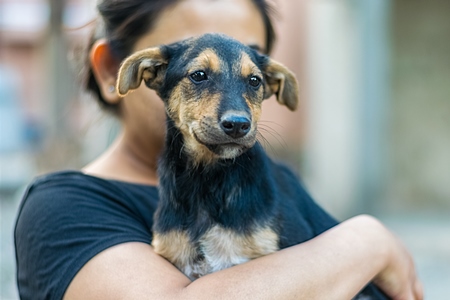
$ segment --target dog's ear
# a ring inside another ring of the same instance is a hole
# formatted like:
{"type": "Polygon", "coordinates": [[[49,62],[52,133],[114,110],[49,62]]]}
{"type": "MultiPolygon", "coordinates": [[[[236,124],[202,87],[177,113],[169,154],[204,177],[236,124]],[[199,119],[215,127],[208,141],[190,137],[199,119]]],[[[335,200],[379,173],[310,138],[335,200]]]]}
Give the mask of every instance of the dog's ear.
{"type": "Polygon", "coordinates": [[[295,76],[290,70],[280,63],[279,63],[269,58],[263,72],[265,79],[265,91],[264,98],[266,99],[275,94],[279,103],[287,106],[290,110],[294,111],[297,107],[298,103],[298,84],[297,80],[295,76]]]}
{"type": "Polygon", "coordinates": [[[168,61],[163,55],[161,47],[154,47],[139,51],[130,56],[123,61],[119,70],[117,84],[116,88],[119,95],[123,97],[132,90],[137,89],[140,85],[143,79],[149,88],[157,90],[163,82],[168,61]]]}

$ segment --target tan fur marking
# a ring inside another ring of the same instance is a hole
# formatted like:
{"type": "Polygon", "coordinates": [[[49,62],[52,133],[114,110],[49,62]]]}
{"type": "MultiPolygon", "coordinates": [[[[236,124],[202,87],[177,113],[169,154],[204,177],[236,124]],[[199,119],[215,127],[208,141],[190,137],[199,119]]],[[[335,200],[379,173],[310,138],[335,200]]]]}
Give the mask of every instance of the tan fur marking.
{"type": "Polygon", "coordinates": [[[154,247],[154,251],[160,255],[166,258],[172,262],[177,265],[186,265],[192,261],[195,256],[196,252],[192,246],[190,242],[189,238],[185,232],[176,231],[172,231],[166,234],[159,234],[155,233],[153,237],[152,246],[154,247]]]}
{"type": "Polygon", "coordinates": [[[212,70],[214,72],[220,72],[222,67],[221,68],[222,63],[220,59],[214,50],[210,49],[206,49],[200,53],[188,66],[188,71],[193,72],[197,70],[204,69],[202,70],[208,69],[212,70]]]}
{"type": "Polygon", "coordinates": [[[201,144],[195,139],[194,134],[202,141],[207,142],[212,130],[220,131],[217,122],[217,106],[219,105],[220,95],[212,94],[206,89],[202,94],[199,99],[191,97],[196,93],[192,93],[192,84],[189,79],[185,79],[174,88],[170,98],[167,110],[169,115],[174,121],[176,125],[180,130],[183,135],[185,143],[183,150],[188,152],[195,164],[204,163],[211,163],[219,158],[205,146],[201,144]]]}
{"type": "Polygon", "coordinates": [[[170,118],[174,121],[178,128],[180,128],[181,124],[180,123],[180,107],[183,102],[184,98],[183,87],[183,82],[180,82],[173,90],[170,96],[170,98],[166,107],[167,114],[168,114],[170,118]]]}
{"type": "Polygon", "coordinates": [[[236,265],[258,257],[272,253],[278,250],[278,236],[270,227],[260,228],[250,235],[239,234],[234,231],[216,225],[207,232],[202,238],[200,242],[206,263],[210,266],[212,272],[213,272],[236,265]]]}
{"type": "Polygon", "coordinates": [[[272,253],[278,250],[278,235],[270,228],[261,228],[250,235],[239,234],[235,232],[216,225],[209,233],[208,237],[211,238],[211,242],[225,246],[224,251],[232,245],[236,254],[243,255],[252,259],[255,258],[272,253]]]}
{"type": "Polygon", "coordinates": [[[152,244],[155,252],[164,257],[178,268],[191,279],[195,279],[204,275],[237,265],[258,257],[266,255],[277,251],[279,236],[269,227],[260,228],[253,233],[248,235],[240,234],[234,231],[216,225],[203,235],[199,242],[199,248],[195,248],[186,232],[176,231],[175,230],[165,234],[154,233],[152,244]],[[198,260],[199,254],[203,254],[203,259],[198,260]]]}
{"type": "Polygon", "coordinates": [[[194,139],[190,138],[185,141],[186,152],[187,150],[190,154],[193,160],[194,165],[197,166],[201,164],[201,163],[206,164],[211,164],[215,162],[219,157],[212,152],[205,146],[199,143],[194,139]]]}
{"type": "Polygon", "coordinates": [[[240,69],[239,71],[244,78],[252,75],[256,75],[262,78],[263,76],[262,72],[260,70],[253,62],[247,53],[243,52],[241,54],[240,69]]]}
{"type": "Polygon", "coordinates": [[[155,252],[168,260],[184,273],[192,279],[198,278],[201,274],[206,274],[205,266],[203,261],[197,261],[198,255],[199,255],[198,251],[190,241],[189,237],[186,232],[178,231],[175,230],[165,234],[160,234],[154,233],[152,244],[155,252]]]}
{"type": "Polygon", "coordinates": [[[246,102],[248,106],[250,109],[252,117],[252,128],[256,128],[257,124],[258,120],[259,121],[262,111],[262,107],[260,102],[255,103],[250,101],[247,99],[246,98],[246,102]]]}

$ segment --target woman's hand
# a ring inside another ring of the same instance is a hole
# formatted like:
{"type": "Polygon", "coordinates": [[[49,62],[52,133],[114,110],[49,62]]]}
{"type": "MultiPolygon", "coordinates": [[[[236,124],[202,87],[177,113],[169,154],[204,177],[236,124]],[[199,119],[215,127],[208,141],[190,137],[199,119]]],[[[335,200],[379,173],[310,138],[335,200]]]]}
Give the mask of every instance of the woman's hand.
{"type": "MultiPolygon", "coordinates": [[[[338,289],[343,286],[347,286],[347,288],[340,296],[355,288],[348,288],[352,282],[352,284],[358,281],[373,281],[387,295],[394,300],[422,300],[424,297],[423,287],[417,276],[413,260],[410,254],[397,237],[391,232],[379,221],[375,218],[367,215],[360,215],[345,221],[312,240],[310,244],[319,244],[321,239],[335,245],[335,251],[332,256],[339,257],[343,263],[340,268],[344,279],[339,279],[335,287],[338,289]],[[360,274],[358,280],[354,279],[350,282],[345,280],[353,276],[354,273],[360,274]],[[347,250],[344,245],[350,245],[347,250]]],[[[326,245],[320,245],[317,247],[323,249],[326,245]]],[[[340,264],[335,261],[336,266],[340,264]]]]}
{"type": "Polygon", "coordinates": [[[424,296],[421,282],[418,280],[414,265],[413,259],[401,242],[380,223],[379,224],[382,231],[384,230],[383,236],[387,239],[386,244],[390,247],[386,256],[386,266],[374,279],[374,283],[378,286],[388,295],[394,300],[422,300],[424,296]]]}

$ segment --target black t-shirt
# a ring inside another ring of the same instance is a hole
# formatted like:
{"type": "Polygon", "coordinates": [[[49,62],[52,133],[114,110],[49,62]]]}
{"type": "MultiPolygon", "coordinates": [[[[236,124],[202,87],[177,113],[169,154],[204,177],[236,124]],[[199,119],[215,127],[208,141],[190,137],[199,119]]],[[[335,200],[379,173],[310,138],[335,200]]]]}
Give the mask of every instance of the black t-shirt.
{"type": "MultiPolygon", "coordinates": [[[[136,242],[151,243],[153,216],[158,200],[158,192],[156,187],[113,180],[107,180],[87,175],[77,171],[63,171],[39,177],[29,186],[24,196],[20,207],[15,230],[15,238],[18,288],[21,299],[61,299],[73,278],[84,265],[97,254],[108,248],[121,243],[136,242]]],[[[307,229],[304,240],[312,238],[338,223],[315,203],[301,186],[297,184],[295,204],[295,208],[289,209],[290,218],[300,218],[307,229]]],[[[289,241],[289,235],[297,234],[299,229],[286,223],[283,234],[289,241]]],[[[297,180],[295,176],[286,168],[280,166],[280,173],[286,173],[286,180],[297,180]]]]}
{"type": "Polygon", "coordinates": [[[117,244],[128,242],[136,242],[151,243],[151,231],[153,216],[158,199],[157,187],[98,178],[75,171],[66,171],[51,174],[36,179],[29,187],[22,201],[19,211],[15,232],[18,288],[21,299],[61,299],[74,276],[89,260],[102,251],[117,244]]]}

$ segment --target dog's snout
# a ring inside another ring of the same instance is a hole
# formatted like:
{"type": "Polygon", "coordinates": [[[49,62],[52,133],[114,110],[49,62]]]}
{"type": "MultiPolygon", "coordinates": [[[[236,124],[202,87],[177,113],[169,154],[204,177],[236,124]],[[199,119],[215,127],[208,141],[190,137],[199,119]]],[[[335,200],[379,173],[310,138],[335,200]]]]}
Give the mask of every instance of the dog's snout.
{"type": "Polygon", "coordinates": [[[239,138],[244,136],[249,132],[251,128],[251,124],[250,120],[246,117],[245,116],[233,115],[229,115],[224,117],[221,119],[220,125],[223,131],[228,135],[234,138],[239,138]]]}

